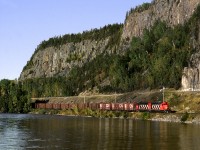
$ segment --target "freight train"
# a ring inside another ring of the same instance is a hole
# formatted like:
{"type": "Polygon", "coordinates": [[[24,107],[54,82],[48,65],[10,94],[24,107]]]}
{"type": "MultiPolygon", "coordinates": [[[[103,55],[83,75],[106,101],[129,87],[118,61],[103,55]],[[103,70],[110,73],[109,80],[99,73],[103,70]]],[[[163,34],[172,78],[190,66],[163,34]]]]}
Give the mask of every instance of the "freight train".
{"type": "Polygon", "coordinates": [[[32,104],[32,108],[39,109],[49,109],[64,110],[71,109],[75,108],[75,107],[79,109],[79,110],[88,108],[92,110],[99,110],[116,111],[121,111],[138,112],[167,112],[165,113],[171,112],[168,102],[133,102],[115,103],[102,102],[98,103],[63,103],[43,101],[36,101],[32,104]]]}

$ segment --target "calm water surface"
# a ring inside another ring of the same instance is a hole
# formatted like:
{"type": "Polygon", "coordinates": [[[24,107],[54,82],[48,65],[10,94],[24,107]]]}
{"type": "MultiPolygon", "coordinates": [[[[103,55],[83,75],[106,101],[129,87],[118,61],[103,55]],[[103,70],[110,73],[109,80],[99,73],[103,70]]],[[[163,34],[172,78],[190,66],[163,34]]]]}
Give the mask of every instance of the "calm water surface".
{"type": "Polygon", "coordinates": [[[152,150],[200,150],[200,125],[188,125],[176,123],[155,122],[145,121],[137,121],[130,119],[105,119],[77,117],[52,116],[50,115],[33,115],[11,114],[0,114],[0,150],[41,149],[58,149],[81,150],[152,150]]]}

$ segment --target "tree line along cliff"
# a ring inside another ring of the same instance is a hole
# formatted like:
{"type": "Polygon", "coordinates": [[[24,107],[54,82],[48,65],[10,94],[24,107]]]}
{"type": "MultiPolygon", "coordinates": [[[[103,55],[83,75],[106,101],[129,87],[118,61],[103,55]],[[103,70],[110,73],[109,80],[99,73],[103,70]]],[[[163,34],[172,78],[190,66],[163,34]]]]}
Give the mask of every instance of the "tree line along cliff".
{"type": "Polygon", "coordinates": [[[120,24],[108,25],[100,29],[95,29],[78,34],[65,35],[51,38],[47,41],[43,41],[37,48],[34,54],[21,73],[20,80],[24,81],[28,79],[33,80],[37,78],[41,78],[41,80],[48,80],[45,78],[62,78],[67,82],[75,82],[68,84],[72,88],[71,84],[75,85],[73,91],[77,94],[85,90],[96,88],[99,90],[104,89],[110,89],[122,91],[128,91],[137,89],[152,88],[158,88],[158,86],[165,86],[177,88],[182,87],[186,89],[191,84],[191,76],[187,78],[187,68],[193,67],[198,68],[198,57],[193,57],[198,54],[199,48],[199,27],[198,6],[199,2],[195,0],[190,1],[172,0],[165,1],[161,0],[154,0],[151,4],[146,3],[131,10],[127,14],[124,25],[120,24]],[[99,64],[95,61],[100,61],[99,64]],[[75,70],[78,70],[76,75],[75,70]],[[75,87],[78,85],[82,87],[75,87]]]}
{"type": "Polygon", "coordinates": [[[164,86],[178,89],[182,87],[186,89],[199,83],[199,76],[191,74],[188,70],[197,70],[198,75],[199,64],[200,24],[200,8],[198,0],[155,0],[148,4],[146,3],[133,9],[127,13],[126,19],[124,24],[107,25],[99,29],[95,29],[78,34],[68,34],[51,38],[49,40],[41,42],[36,49],[30,60],[28,61],[21,74],[19,79],[20,89],[26,93],[27,97],[67,96],[78,95],[82,92],[87,91],[94,91],[103,93],[110,92],[125,92],[148,88],[152,89],[164,86]]]}

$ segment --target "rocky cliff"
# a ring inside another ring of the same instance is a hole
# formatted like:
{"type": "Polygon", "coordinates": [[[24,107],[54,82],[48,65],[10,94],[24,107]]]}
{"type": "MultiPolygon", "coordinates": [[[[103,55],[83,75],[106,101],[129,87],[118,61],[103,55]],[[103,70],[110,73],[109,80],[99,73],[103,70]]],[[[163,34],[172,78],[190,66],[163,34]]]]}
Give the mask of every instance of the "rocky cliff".
{"type": "MultiPolygon", "coordinates": [[[[115,46],[109,47],[110,42],[112,38],[111,36],[106,36],[100,40],[90,39],[82,40],[79,42],[70,42],[60,45],[56,47],[52,46],[49,46],[37,51],[36,52],[31,59],[24,68],[20,76],[20,81],[28,78],[47,77],[51,77],[57,75],[66,76],[74,66],[82,66],[86,63],[92,60],[100,54],[105,53],[113,53],[117,48],[118,53],[124,52],[128,47],[133,36],[142,37],[144,28],[150,29],[152,25],[157,21],[155,20],[160,20],[165,22],[172,27],[179,24],[184,24],[192,15],[197,7],[200,3],[200,0],[153,0],[151,4],[144,4],[130,11],[127,16],[120,36],[121,40],[120,47],[115,46]]],[[[199,33],[194,33],[198,35],[196,39],[192,34],[191,37],[191,46],[197,50],[188,61],[190,66],[183,70],[182,87],[184,90],[189,89],[200,89],[200,74],[199,76],[200,65],[200,21],[197,26],[199,33]]]]}
{"type": "Polygon", "coordinates": [[[190,18],[193,13],[200,2],[199,0],[153,0],[152,3],[145,7],[145,5],[140,7],[133,10],[133,13],[130,12],[125,21],[122,37],[124,39],[130,39],[134,36],[139,37],[137,36],[142,36],[143,32],[145,28],[149,29],[155,22],[157,20],[165,21],[168,25],[173,26],[180,24],[182,24],[190,18]]]}
{"type": "Polygon", "coordinates": [[[190,62],[190,66],[189,67],[185,67],[183,71],[182,80],[182,90],[187,91],[200,91],[200,42],[199,40],[198,45],[199,47],[197,49],[198,51],[192,55],[190,62]]]}
{"type": "Polygon", "coordinates": [[[24,70],[21,74],[20,78],[21,80],[29,78],[46,77],[51,77],[57,75],[66,76],[71,69],[75,66],[80,66],[96,57],[96,55],[98,55],[105,52],[107,44],[108,44],[109,38],[106,39],[98,41],[92,40],[86,40],[79,43],[68,43],[56,48],[57,47],[49,47],[39,51],[35,54],[31,61],[32,61],[31,66],[24,70]]]}
{"type": "MultiPolygon", "coordinates": [[[[197,7],[200,3],[200,1],[198,0],[153,0],[151,4],[145,4],[142,6],[138,7],[134,10],[131,10],[127,16],[127,17],[125,21],[122,36],[122,41],[126,41],[126,44],[123,45],[125,46],[128,42],[128,46],[130,42],[132,37],[134,36],[138,37],[142,37],[144,28],[145,29],[150,29],[153,24],[154,24],[156,20],[160,20],[166,22],[168,25],[172,27],[181,24],[183,25],[191,16],[194,12],[197,7]]],[[[195,40],[191,36],[192,46],[197,49],[196,53],[192,55],[190,62],[190,67],[186,67],[183,71],[182,82],[181,80],[182,90],[195,90],[199,89],[200,91],[200,77],[199,73],[200,69],[200,29],[198,35],[199,38],[195,40]]],[[[199,24],[199,30],[200,28],[200,22],[199,24]]]]}
{"type": "Polygon", "coordinates": [[[47,41],[43,41],[36,49],[35,52],[31,58],[27,63],[22,72],[19,79],[22,80],[30,78],[50,77],[57,76],[67,76],[71,69],[76,66],[80,67],[89,62],[93,60],[97,56],[101,54],[107,54],[116,53],[117,51],[116,47],[119,45],[122,29],[123,24],[114,24],[112,25],[107,25],[100,29],[94,29],[90,31],[83,32],[82,34],[67,34],[63,36],[51,38],[47,41]]]}
{"type": "MultiPolygon", "coordinates": [[[[197,7],[200,3],[200,1],[198,0],[155,0],[147,7],[142,8],[142,12],[140,11],[141,9],[137,9],[128,15],[124,25],[123,31],[122,38],[123,39],[127,41],[127,39],[129,40],[134,36],[138,37],[138,36],[142,37],[144,28],[149,29],[155,22],[158,19],[165,22],[170,26],[172,27],[176,25],[181,24],[183,25],[192,15],[197,7]]],[[[200,77],[199,73],[200,69],[200,21],[197,28],[199,28],[199,33],[196,33],[198,38],[196,40],[192,34],[191,37],[191,44],[196,50],[196,51],[192,56],[189,62],[190,67],[186,67],[183,71],[182,82],[182,89],[185,90],[200,90],[200,77]]]]}

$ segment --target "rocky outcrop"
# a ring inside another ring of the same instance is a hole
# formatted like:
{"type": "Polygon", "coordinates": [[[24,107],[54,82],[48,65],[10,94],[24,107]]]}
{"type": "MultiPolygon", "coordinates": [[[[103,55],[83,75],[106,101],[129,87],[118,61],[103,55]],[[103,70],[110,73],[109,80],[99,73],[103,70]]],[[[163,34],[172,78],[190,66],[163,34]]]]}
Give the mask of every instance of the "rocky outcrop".
{"type": "Polygon", "coordinates": [[[182,82],[182,90],[187,91],[193,90],[192,91],[200,90],[200,78],[199,69],[197,68],[191,68],[185,67],[183,71],[182,82]]]}
{"type": "Polygon", "coordinates": [[[183,71],[182,82],[181,81],[182,86],[182,90],[187,91],[191,91],[189,90],[196,91],[200,91],[200,22],[199,22],[197,27],[199,32],[194,34],[198,35],[196,40],[194,36],[191,37],[191,44],[194,49],[196,49],[196,52],[193,54],[192,55],[189,61],[189,67],[185,67],[183,71]]]}
{"type": "MultiPolygon", "coordinates": [[[[187,91],[200,91],[200,51],[195,53],[194,53],[191,58],[190,63],[190,67],[185,67],[183,71],[181,86],[182,84],[182,90],[187,91]]],[[[196,49],[200,50],[199,48],[196,49]]]]}
{"type": "MultiPolygon", "coordinates": [[[[68,43],[60,46],[59,48],[51,47],[45,48],[47,49],[40,50],[36,53],[34,55],[31,61],[31,65],[29,65],[23,71],[20,76],[20,80],[23,80],[29,78],[46,77],[50,77],[58,75],[63,76],[67,76],[67,75],[71,69],[75,66],[81,66],[85,63],[90,61],[96,57],[96,56],[105,52],[107,44],[108,44],[109,38],[99,41],[86,40],[79,43],[68,43]]],[[[112,52],[110,49],[108,52],[112,52]]]]}
{"type": "Polygon", "coordinates": [[[145,28],[149,29],[155,22],[156,20],[160,19],[161,21],[165,21],[168,25],[173,26],[178,24],[182,24],[191,17],[191,16],[200,2],[199,0],[154,0],[148,8],[148,9],[141,12],[136,10],[131,13],[130,14],[125,21],[122,37],[122,39],[130,39],[134,36],[138,37],[143,35],[143,31],[145,28]]]}
{"type": "MultiPolygon", "coordinates": [[[[95,58],[96,56],[105,52],[112,53],[112,49],[108,49],[107,46],[109,43],[109,37],[99,41],[93,40],[85,40],[78,43],[69,43],[62,45],[58,47],[49,47],[42,50],[37,51],[33,56],[29,63],[25,67],[20,76],[20,81],[28,78],[47,77],[51,77],[57,75],[66,76],[74,66],[83,66],[83,64],[88,62],[95,58]]],[[[117,49],[118,53],[123,53],[129,46],[132,36],[142,37],[144,28],[150,29],[157,19],[158,20],[164,21],[170,26],[174,26],[180,24],[184,24],[191,16],[200,2],[199,0],[154,0],[150,5],[141,9],[136,9],[128,15],[125,21],[121,38],[120,48],[117,49]]],[[[200,38],[195,39],[191,36],[191,45],[198,51],[192,56],[191,60],[190,67],[183,69],[182,85],[182,89],[200,89],[200,77],[199,73],[200,67],[200,38]]],[[[199,30],[198,37],[200,37],[200,22],[199,25],[199,30]]]]}
{"type": "MultiPolygon", "coordinates": [[[[136,9],[131,13],[129,15],[125,21],[122,37],[122,41],[126,41],[127,43],[127,38],[130,41],[133,36],[140,37],[142,37],[144,28],[149,29],[155,22],[157,20],[165,21],[168,25],[172,27],[179,24],[184,24],[192,15],[197,7],[200,3],[200,1],[198,0],[154,0],[149,6],[146,10],[140,11],[136,11],[141,9],[136,9]]],[[[199,24],[199,30],[198,37],[197,35],[198,39],[195,39],[192,34],[191,37],[191,45],[195,50],[196,48],[196,53],[191,56],[190,63],[189,63],[191,67],[188,67],[183,70],[183,74],[181,83],[182,85],[182,89],[185,90],[200,90],[200,77],[199,73],[200,67],[200,21],[199,24]]]]}

